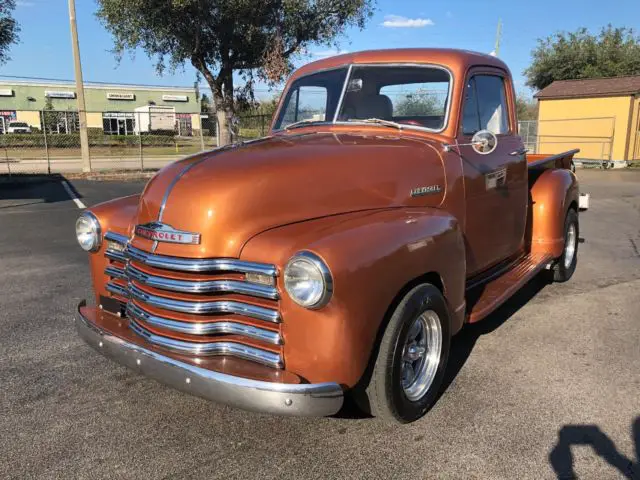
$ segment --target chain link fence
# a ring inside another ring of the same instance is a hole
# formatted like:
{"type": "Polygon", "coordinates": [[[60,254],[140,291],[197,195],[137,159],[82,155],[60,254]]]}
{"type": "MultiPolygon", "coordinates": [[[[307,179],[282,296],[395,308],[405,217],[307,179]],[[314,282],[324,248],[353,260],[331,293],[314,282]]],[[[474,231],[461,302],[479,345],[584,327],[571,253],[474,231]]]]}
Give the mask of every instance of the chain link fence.
{"type": "MultiPolygon", "coordinates": [[[[156,169],[185,156],[215,148],[218,144],[216,115],[197,112],[191,113],[176,113],[172,107],[149,106],[126,112],[87,112],[87,127],[92,171],[132,169],[156,169]]],[[[22,111],[17,119],[8,120],[0,116],[0,173],[58,173],[82,171],[82,161],[78,113],[73,111],[22,111]]],[[[238,124],[232,127],[233,141],[240,141],[265,136],[269,131],[270,115],[252,115],[240,118],[238,124]]]]}
{"type": "Polygon", "coordinates": [[[581,149],[575,161],[584,165],[608,166],[613,163],[613,150],[615,117],[594,117],[590,118],[557,119],[524,121],[518,122],[519,133],[529,153],[553,154],[576,148],[581,149]]]}

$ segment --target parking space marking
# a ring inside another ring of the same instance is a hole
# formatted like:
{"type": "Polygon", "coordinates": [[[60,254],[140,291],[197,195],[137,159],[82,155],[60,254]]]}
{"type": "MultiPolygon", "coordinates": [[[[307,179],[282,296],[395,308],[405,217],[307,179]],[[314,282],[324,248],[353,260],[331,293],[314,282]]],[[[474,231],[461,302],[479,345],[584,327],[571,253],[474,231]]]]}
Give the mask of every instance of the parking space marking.
{"type": "Polygon", "coordinates": [[[80,209],[85,209],[86,205],[77,197],[75,193],[71,188],[67,181],[63,180],[61,183],[69,195],[70,197],[74,202],[80,209]]]}

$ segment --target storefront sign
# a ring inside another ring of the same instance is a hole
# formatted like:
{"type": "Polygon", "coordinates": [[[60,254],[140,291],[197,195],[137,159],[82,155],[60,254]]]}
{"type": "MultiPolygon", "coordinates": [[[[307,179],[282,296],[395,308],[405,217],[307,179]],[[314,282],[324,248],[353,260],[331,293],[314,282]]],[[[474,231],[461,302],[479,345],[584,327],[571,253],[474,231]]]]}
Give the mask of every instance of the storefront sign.
{"type": "Polygon", "coordinates": [[[45,96],[49,98],[59,98],[70,99],[74,99],[76,96],[75,92],[65,91],[45,91],[45,96]]]}
{"type": "Polygon", "coordinates": [[[134,118],[135,114],[131,112],[104,112],[103,114],[103,118],[134,118]]]}
{"type": "Polygon", "coordinates": [[[162,95],[162,100],[167,101],[184,102],[188,102],[188,96],[184,95],[162,95]]]}
{"type": "Polygon", "coordinates": [[[135,100],[135,94],[131,93],[115,92],[107,92],[107,99],[112,100],[135,100]]]}
{"type": "Polygon", "coordinates": [[[4,96],[9,97],[13,96],[13,90],[11,89],[0,89],[0,96],[4,96]]]}

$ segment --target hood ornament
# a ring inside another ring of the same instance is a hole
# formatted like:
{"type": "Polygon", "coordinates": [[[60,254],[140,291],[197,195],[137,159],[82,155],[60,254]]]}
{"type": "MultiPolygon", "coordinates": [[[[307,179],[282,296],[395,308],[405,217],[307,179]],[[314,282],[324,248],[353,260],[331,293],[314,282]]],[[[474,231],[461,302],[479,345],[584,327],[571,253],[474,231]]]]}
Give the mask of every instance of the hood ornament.
{"type": "Polygon", "coordinates": [[[169,225],[159,222],[152,222],[145,224],[135,226],[135,235],[158,242],[163,242],[185,244],[200,244],[200,234],[198,233],[182,231],[175,229],[169,225]]]}

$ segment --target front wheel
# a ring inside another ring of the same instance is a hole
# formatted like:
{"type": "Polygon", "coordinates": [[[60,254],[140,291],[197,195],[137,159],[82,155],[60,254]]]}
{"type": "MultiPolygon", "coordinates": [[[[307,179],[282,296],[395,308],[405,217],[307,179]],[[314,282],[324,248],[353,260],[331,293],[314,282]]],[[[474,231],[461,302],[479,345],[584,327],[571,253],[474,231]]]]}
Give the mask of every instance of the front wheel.
{"type": "Polygon", "coordinates": [[[356,399],[363,410],[386,421],[406,423],[416,420],[423,416],[436,400],[444,375],[449,353],[450,341],[449,315],[445,299],[437,288],[430,284],[422,284],[412,289],[402,300],[393,313],[381,340],[378,352],[368,384],[360,388],[356,395],[356,399]]]}
{"type": "Polygon", "coordinates": [[[556,282],[566,282],[571,278],[576,268],[577,264],[579,229],[579,221],[577,212],[571,208],[567,213],[565,220],[564,231],[564,249],[562,255],[557,260],[553,270],[553,280],[556,282]]]}

